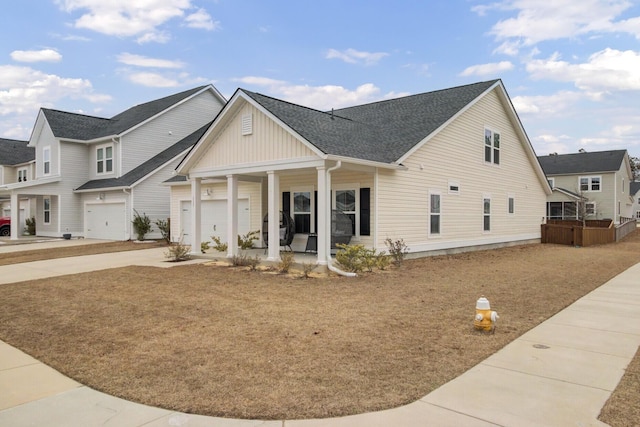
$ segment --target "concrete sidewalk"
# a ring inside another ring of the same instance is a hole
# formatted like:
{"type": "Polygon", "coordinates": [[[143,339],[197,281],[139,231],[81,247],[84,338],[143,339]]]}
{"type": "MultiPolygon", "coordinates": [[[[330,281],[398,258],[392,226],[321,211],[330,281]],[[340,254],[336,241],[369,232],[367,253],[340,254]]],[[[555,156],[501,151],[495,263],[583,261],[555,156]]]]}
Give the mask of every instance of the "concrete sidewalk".
{"type": "MultiPolygon", "coordinates": [[[[262,421],[258,420],[238,420],[190,415],[129,402],[95,391],[72,380],[7,344],[0,342],[0,426],[78,427],[103,426],[159,427],[163,426],[214,427],[239,427],[262,426],[270,427],[441,426],[598,426],[606,425],[596,420],[600,410],[615,388],[640,344],[640,263],[619,275],[556,315],[533,329],[464,374],[411,404],[390,410],[331,419],[262,421]]],[[[5,283],[12,270],[24,270],[23,275],[42,277],[130,265],[153,265],[168,267],[176,264],[166,262],[161,249],[149,249],[125,253],[78,257],[64,266],[60,260],[24,264],[0,267],[0,282],[5,283]]],[[[19,279],[20,273],[15,273],[12,279],[19,279]]]]}

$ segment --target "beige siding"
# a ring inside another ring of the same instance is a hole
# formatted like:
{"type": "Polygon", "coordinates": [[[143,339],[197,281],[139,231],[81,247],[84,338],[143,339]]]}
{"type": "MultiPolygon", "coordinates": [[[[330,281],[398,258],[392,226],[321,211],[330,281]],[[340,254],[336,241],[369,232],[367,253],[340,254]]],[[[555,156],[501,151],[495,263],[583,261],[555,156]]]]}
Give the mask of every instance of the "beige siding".
{"type": "MultiPolygon", "coordinates": [[[[239,182],[238,189],[238,197],[241,199],[249,199],[250,219],[250,230],[261,230],[262,226],[262,191],[260,183],[248,182],[239,182]]],[[[171,235],[173,240],[179,240],[182,233],[181,226],[181,206],[183,201],[191,201],[191,188],[190,183],[182,185],[175,185],[170,187],[171,201],[170,211],[171,225],[171,235]]],[[[227,183],[216,183],[214,184],[203,184],[201,187],[201,200],[216,200],[227,199],[227,183]],[[207,196],[207,190],[210,190],[207,196]]]]}
{"type": "Polygon", "coordinates": [[[254,163],[261,163],[285,159],[292,159],[316,156],[311,150],[276,123],[256,108],[249,104],[245,104],[231,119],[229,125],[211,136],[213,140],[208,150],[193,168],[193,170],[203,170],[231,165],[254,163]],[[253,128],[251,135],[242,135],[242,117],[246,115],[251,115],[253,128]]]}
{"type": "Polygon", "coordinates": [[[498,96],[493,92],[488,94],[408,158],[404,163],[408,171],[396,171],[380,170],[378,192],[379,214],[377,247],[383,247],[385,238],[397,239],[402,238],[413,251],[515,241],[527,238],[539,238],[541,221],[545,214],[546,194],[542,183],[536,174],[523,146],[526,142],[520,140],[498,96]],[[501,134],[500,166],[484,163],[484,134],[485,126],[501,134]],[[439,236],[429,236],[429,191],[439,192],[441,196],[441,232],[439,236]],[[486,194],[491,200],[491,232],[483,232],[483,198],[486,194]],[[515,201],[515,214],[508,214],[508,199],[511,195],[515,201]],[[459,185],[459,194],[449,194],[449,181],[459,185]]]}

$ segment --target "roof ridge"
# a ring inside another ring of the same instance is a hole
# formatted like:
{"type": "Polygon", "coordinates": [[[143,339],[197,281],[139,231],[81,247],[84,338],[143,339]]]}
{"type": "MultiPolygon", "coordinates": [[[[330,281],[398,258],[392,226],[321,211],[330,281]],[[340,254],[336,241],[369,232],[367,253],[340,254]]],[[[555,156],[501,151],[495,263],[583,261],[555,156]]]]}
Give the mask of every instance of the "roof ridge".
{"type": "Polygon", "coordinates": [[[57,109],[41,107],[42,112],[43,111],[49,111],[53,112],[66,114],[71,115],[86,117],[95,119],[106,120],[112,120],[109,118],[97,116],[81,113],[71,112],[57,109]]]}
{"type": "Polygon", "coordinates": [[[122,111],[111,117],[112,119],[125,113],[129,111],[143,106],[161,102],[173,97],[179,98],[184,95],[183,99],[187,97],[187,93],[194,94],[207,87],[212,85],[208,84],[171,94],[158,98],[148,101],[139,103],[128,108],[122,111]]]}
{"type": "MultiPolygon", "coordinates": [[[[325,115],[331,115],[331,112],[325,111],[295,103],[285,100],[253,91],[251,91],[241,88],[238,89],[244,93],[256,95],[275,101],[293,106],[325,115]]],[[[351,120],[347,118],[341,117],[348,120],[351,120]]]]}

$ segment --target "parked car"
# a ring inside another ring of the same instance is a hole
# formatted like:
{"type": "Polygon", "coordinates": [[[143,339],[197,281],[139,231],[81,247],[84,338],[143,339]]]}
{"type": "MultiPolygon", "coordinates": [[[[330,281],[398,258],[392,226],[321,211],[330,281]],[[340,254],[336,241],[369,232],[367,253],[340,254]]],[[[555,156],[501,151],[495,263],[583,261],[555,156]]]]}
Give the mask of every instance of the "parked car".
{"type": "Polygon", "coordinates": [[[10,230],[11,218],[9,217],[0,217],[0,236],[10,236],[10,230]]]}

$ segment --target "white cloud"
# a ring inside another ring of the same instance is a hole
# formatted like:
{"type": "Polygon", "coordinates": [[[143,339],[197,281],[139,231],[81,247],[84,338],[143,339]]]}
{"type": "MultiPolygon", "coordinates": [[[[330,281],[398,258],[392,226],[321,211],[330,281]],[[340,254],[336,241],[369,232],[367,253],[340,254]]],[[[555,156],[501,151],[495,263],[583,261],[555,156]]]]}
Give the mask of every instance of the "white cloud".
{"type": "MultiPolygon", "coordinates": [[[[170,35],[160,27],[172,19],[183,18],[192,9],[191,0],[146,0],[142,1],[126,0],[54,0],[62,9],[69,13],[80,12],[80,16],[73,21],[74,28],[86,29],[111,36],[126,37],[136,37],[138,43],[144,43],[153,42],[164,43],[170,40],[170,35]]],[[[186,16],[185,22],[188,27],[210,30],[216,29],[218,25],[204,9],[198,9],[197,11],[186,16]]]]}
{"type": "Polygon", "coordinates": [[[558,0],[545,2],[537,0],[503,0],[495,4],[475,6],[472,10],[483,16],[493,9],[504,11],[517,11],[517,16],[497,22],[492,28],[490,32],[501,45],[497,48],[495,52],[512,55],[517,54],[520,48],[534,45],[545,40],[553,40],[606,33],[631,33],[640,39],[640,31],[639,18],[617,21],[616,18],[631,7],[632,3],[627,0],[558,0]]]}
{"type": "Polygon", "coordinates": [[[186,73],[181,73],[168,75],[154,72],[136,72],[132,73],[128,73],[126,78],[133,83],[148,87],[178,87],[188,85],[202,84],[209,81],[208,79],[197,77],[193,77],[186,73]]]}
{"type": "Polygon", "coordinates": [[[165,68],[177,69],[186,67],[182,61],[151,58],[144,56],[133,54],[127,53],[123,53],[117,56],[118,62],[129,65],[140,67],[165,68]]]}
{"type": "Polygon", "coordinates": [[[379,62],[383,58],[388,55],[388,53],[380,52],[373,53],[369,52],[359,51],[350,48],[344,51],[339,51],[335,49],[329,49],[326,55],[326,59],[339,59],[345,62],[355,64],[373,65],[379,62]]]}
{"type": "Polygon", "coordinates": [[[525,66],[533,79],[544,79],[565,82],[573,82],[576,87],[584,91],[596,100],[605,92],[631,90],[640,90],[640,52],[627,50],[623,51],[608,48],[590,56],[587,63],[571,63],[561,60],[557,53],[546,59],[532,60],[525,66]]]}
{"type": "Polygon", "coordinates": [[[219,28],[220,24],[218,21],[214,21],[207,11],[203,9],[199,9],[198,11],[192,14],[188,15],[185,19],[186,25],[191,28],[204,29],[210,31],[214,30],[219,28]]]}
{"type": "Polygon", "coordinates": [[[19,62],[58,62],[62,60],[62,56],[56,51],[52,49],[43,49],[41,50],[31,50],[27,51],[19,50],[13,51],[10,55],[13,60],[19,62]]]}
{"type": "Polygon", "coordinates": [[[35,114],[40,107],[53,105],[62,98],[85,99],[91,102],[104,102],[112,99],[107,95],[93,93],[91,82],[85,79],[73,78],[66,78],[41,72],[28,67],[20,66],[5,65],[0,67],[0,115],[19,114],[30,114],[35,118],[35,114]]]}
{"type": "Polygon", "coordinates": [[[494,75],[508,71],[512,70],[515,66],[509,61],[502,61],[497,63],[490,63],[471,66],[467,68],[462,72],[461,71],[460,76],[466,76],[477,75],[479,76],[494,75]]]}
{"type": "Polygon", "coordinates": [[[517,113],[521,115],[558,116],[557,115],[568,112],[575,105],[584,99],[584,95],[578,92],[565,91],[561,91],[552,95],[546,96],[516,96],[512,98],[512,102],[517,113]]]}
{"type": "Polygon", "coordinates": [[[263,77],[251,76],[240,78],[233,80],[247,85],[264,87],[271,95],[290,102],[324,111],[334,108],[340,108],[350,106],[408,95],[407,93],[397,93],[391,92],[384,95],[380,95],[380,89],[371,83],[362,84],[353,90],[340,86],[334,85],[315,86],[291,84],[287,82],[263,77]]]}

